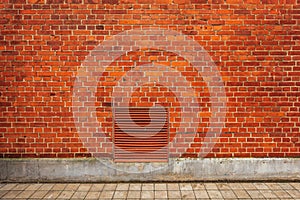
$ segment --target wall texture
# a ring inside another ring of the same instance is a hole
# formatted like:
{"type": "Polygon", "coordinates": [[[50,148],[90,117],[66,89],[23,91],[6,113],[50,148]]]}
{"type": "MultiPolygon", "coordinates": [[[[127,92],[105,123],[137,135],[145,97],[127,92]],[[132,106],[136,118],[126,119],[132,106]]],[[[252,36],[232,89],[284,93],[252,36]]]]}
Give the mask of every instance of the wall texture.
{"type": "MultiPolygon", "coordinates": [[[[72,108],[72,92],[75,78],[87,55],[103,41],[123,31],[134,29],[142,29],[152,27],[177,31],[188,36],[199,43],[209,54],[219,70],[225,87],[227,107],[225,126],[213,149],[206,157],[213,158],[242,157],[300,157],[300,151],[300,34],[300,0],[294,0],[74,0],[1,0],[0,11],[0,158],[68,158],[91,157],[91,153],[83,144],[74,123],[72,108]]],[[[186,59],[173,53],[157,49],[141,49],[121,55],[100,78],[96,93],[97,119],[106,136],[102,138],[96,151],[100,157],[111,157],[113,150],[111,139],[113,128],[111,94],[116,83],[127,71],[140,64],[155,63],[175,69],[190,82],[189,86],[194,88],[196,97],[200,103],[201,111],[198,115],[200,122],[196,135],[187,133],[183,138],[176,138],[175,145],[169,147],[170,157],[197,157],[208,127],[210,123],[211,105],[206,83],[186,59]]],[[[189,123],[181,118],[182,110],[174,94],[161,84],[149,82],[134,93],[130,101],[132,106],[143,107],[152,106],[158,103],[169,108],[170,116],[170,141],[175,136],[180,123],[189,123]]]]}

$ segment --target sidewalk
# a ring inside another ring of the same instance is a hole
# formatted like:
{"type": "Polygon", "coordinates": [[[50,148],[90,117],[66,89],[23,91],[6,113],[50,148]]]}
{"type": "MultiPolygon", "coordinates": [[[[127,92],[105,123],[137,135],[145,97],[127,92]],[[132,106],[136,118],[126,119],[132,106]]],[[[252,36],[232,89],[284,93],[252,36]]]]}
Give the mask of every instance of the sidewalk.
{"type": "Polygon", "coordinates": [[[225,183],[219,182],[221,183],[121,183],[117,184],[113,183],[81,184],[77,183],[63,184],[33,184],[29,183],[25,184],[18,184],[12,183],[8,184],[0,183],[0,199],[76,199],[80,200],[85,199],[158,199],[239,199],[300,199],[300,182],[258,182],[236,183],[225,183]]]}

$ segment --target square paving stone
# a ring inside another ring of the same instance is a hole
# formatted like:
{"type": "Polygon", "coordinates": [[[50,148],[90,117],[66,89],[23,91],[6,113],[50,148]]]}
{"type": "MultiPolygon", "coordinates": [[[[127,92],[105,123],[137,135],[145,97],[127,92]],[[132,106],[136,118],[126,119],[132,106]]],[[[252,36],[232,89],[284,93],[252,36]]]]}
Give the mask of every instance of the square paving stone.
{"type": "Polygon", "coordinates": [[[3,198],[12,199],[16,197],[16,196],[22,192],[23,191],[10,190],[12,191],[8,191],[3,197],[3,198]]]}
{"type": "MultiPolygon", "coordinates": [[[[31,198],[35,198],[40,199],[45,197],[48,192],[47,190],[39,190],[35,191],[32,195],[31,198]]],[[[60,194],[60,191],[59,192],[60,194]]]]}
{"type": "Polygon", "coordinates": [[[194,190],[194,193],[197,199],[202,199],[200,198],[205,199],[209,198],[208,193],[207,194],[206,190],[194,190]]]}
{"type": "Polygon", "coordinates": [[[89,191],[92,186],[92,184],[80,184],[77,190],[78,191],[87,191],[85,192],[89,191]]]}
{"type": "Polygon", "coordinates": [[[90,191],[89,193],[88,191],[86,198],[84,199],[98,199],[101,193],[102,192],[98,192],[90,191]]]}
{"type": "Polygon", "coordinates": [[[107,190],[105,191],[110,190],[111,191],[116,189],[117,185],[118,184],[105,184],[103,190],[107,190]]]}
{"type": "Polygon", "coordinates": [[[209,190],[218,190],[218,188],[216,184],[217,183],[206,183],[204,184],[206,189],[209,190]]]}
{"type": "Polygon", "coordinates": [[[67,184],[67,185],[64,190],[73,190],[73,191],[77,190],[80,185],[81,184],[67,184]]]}
{"type": "Polygon", "coordinates": [[[114,194],[113,198],[121,198],[125,199],[127,197],[128,191],[122,190],[118,190],[114,192],[114,194]]]}
{"type": "Polygon", "coordinates": [[[130,184],[129,190],[141,190],[142,184],[130,184]]]}
{"type": "Polygon", "coordinates": [[[179,190],[180,188],[179,189],[179,184],[177,183],[168,183],[167,185],[167,189],[170,190],[179,190]]]}
{"type": "Polygon", "coordinates": [[[72,199],[84,199],[87,194],[87,191],[77,191],[73,194],[72,199]]]}
{"type": "Polygon", "coordinates": [[[128,190],[129,188],[129,184],[123,183],[119,184],[118,184],[116,188],[116,190],[128,190]]]}
{"type": "Polygon", "coordinates": [[[148,183],[144,183],[146,184],[142,184],[142,190],[154,190],[154,184],[148,183]]]}
{"type": "Polygon", "coordinates": [[[190,183],[182,183],[178,184],[180,185],[180,190],[193,190],[193,189],[190,183]]]}
{"type": "Polygon", "coordinates": [[[144,191],[142,191],[141,194],[141,198],[144,199],[154,199],[154,191],[146,190],[144,191]]]}
{"type": "Polygon", "coordinates": [[[181,195],[182,199],[194,199],[195,197],[195,195],[193,191],[191,190],[181,190],[181,195]]]}
{"type": "Polygon", "coordinates": [[[55,190],[60,190],[60,191],[64,190],[67,185],[68,184],[56,184],[50,189],[55,190]]]}
{"type": "Polygon", "coordinates": [[[228,199],[232,198],[236,198],[236,196],[232,190],[220,190],[221,193],[223,197],[228,199]]]}
{"type": "Polygon", "coordinates": [[[103,191],[102,191],[100,195],[100,199],[111,199],[113,197],[114,193],[114,191],[111,191],[105,190],[103,191]]]}
{"type": "Polygon", "coordinates": [[[90,191],[92,191],[101,192],[103,189],[105,184],[92,184],[91,189],[90,187],[90,191]]]}
{"type": "Polygon", "coordinates": [[[43,185],[41,184],[31,184],[25,189],[28,190],[37,190],[43,185]]]}
{"type": "Polygon", "coordinates": [[[128,192],[128,196],[126,197],[131,198],[140,198],[141,194],[141,191],[135,191],[129,190],[128,192]]]}
{"type": "Polygon", "coordinates": [[[237,198],[242,199],[247,199],[251,198],[249,194],[248,194],[246,190],[237,189],[232,191],[236,194],[237,198]]]}
{"type": "Polygon", "coordinates": [[[156,190],[155,193],[155,198],[168,198],[167,193],[167,191],[161,190],[156,190]]]}
{"type": "Polygon", "coordinates": [[[168,198],[176,199],[180,199],[181,198],[181,194],[179,190],[168,190],[168,198]]]}
{"type": "Polygon", "coordinates": [[[155,190],[167,190],[167,184],[163,183],[157,183],[159,184],[155,184],[155,190]]]}
{"type": "Polygon", "coordinates": [[[4,186],[0,188],[0,190],[13,190],[13,188],[18,184],[8,184],[4,185],[4,186]]]}
{"type": "Polygon", "coordinates": [[[208,193],[210,198],[213,199],[221,199],[222,198],[222,194],[217,190],[207,190],[208,193]]]}
{"type": "Polygon", "coordinates": [[[28,199],[35,191],[31,190],[25,190],[23,191],[16,196],[16,198],[28,199]]]}
{"type": "Polygon", "coordinates": [[[205,185],[202,183],[193,183],[191,184],[193,189],[196,190],[205,190],[205,185]]]}

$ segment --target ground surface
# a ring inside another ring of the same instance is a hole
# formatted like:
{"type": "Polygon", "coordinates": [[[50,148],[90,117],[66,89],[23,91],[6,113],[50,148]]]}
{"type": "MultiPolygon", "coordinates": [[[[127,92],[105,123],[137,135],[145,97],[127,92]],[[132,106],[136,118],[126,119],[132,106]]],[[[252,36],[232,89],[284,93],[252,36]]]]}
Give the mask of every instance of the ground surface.
{"type": "Polygon", "coordinates": [[[12,183],[6,184],[4,183],[0,184],[0,198],[3,199],[82,199],[161,199],[300,199],[300,182],[249,182],[245,183],[122,183],[116,184],[112,183],[108,184],[101,183],[93,184],[79,184],[75,183],[63,184],[34,184],[30,183],[26,184],[18,184],[12,183]]]}

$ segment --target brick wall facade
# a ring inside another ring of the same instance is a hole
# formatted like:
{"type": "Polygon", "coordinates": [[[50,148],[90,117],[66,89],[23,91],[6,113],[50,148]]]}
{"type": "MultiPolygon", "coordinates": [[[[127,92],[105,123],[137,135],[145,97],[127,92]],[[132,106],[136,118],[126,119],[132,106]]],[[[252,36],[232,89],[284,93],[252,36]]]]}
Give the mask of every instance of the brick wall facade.
{"type": "MultiPolygon", "coordinates": [[[[300,10],[300,0],[138,0],[1,0],[0,11],[0,123],[0,158],[23,157],[47,157],[51,158],[88,157],[92,155],[81,141],[74,123],[72,108],[72,92],[75,78],[82,64],[91,51],[105,40],[123,31],[134,29],[142,29],[152,27],[177,31],[188,36],[199,43],[209,54],[221,74],[227,98],[227,108],[225,126],[213,149],[206,157],[300,157],[300,151],[300,10]]],[[[199,74],[185,58],[171,52],[154,49],[140,49],[120,56],[100,78],[96,93],[97,119],[106,136],[99,138],[97,152],[100,156],[108,157],[112,156],[113,147],[111,141],[113,125],[111,95],[116,83],[127,71],[140,64],[155,63],[175,69],[185,78],[196,91],[195,95],[200,103],[201,111],[198,116],[200,121],[196,134],[185,134],[182,138],[177,138],[170,150],[170,157],[197,157],[210,122],[211,105],[206,83],[199,74]]],[[[182,111],[175,94],[171,92],[164,85],[149,82],[133,93],[130,101],[132,106],[152,106],[158,103],[170,108],[170,139],[174,138],[180,123],[186,123],[181,117],[182,111]]]]}

